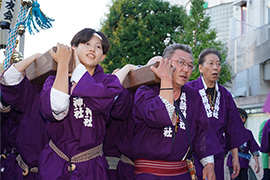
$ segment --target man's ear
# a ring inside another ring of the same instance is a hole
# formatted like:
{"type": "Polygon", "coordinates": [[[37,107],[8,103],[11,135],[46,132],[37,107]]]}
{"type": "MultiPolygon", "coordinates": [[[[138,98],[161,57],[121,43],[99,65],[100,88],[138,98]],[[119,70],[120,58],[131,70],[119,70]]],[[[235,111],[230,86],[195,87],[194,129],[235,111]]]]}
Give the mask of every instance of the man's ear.
{"type": "Polygon", "coordinates": [[[199,70],[202,75],[203,73],[202,69],[203,67],[200,63],[199,65],[199,70]]]}
{"type": "Polygon", "coordinates": [[[100,62],[102,62],[106,56],[106,54],[103,54],[101,58],[100,62]]]}

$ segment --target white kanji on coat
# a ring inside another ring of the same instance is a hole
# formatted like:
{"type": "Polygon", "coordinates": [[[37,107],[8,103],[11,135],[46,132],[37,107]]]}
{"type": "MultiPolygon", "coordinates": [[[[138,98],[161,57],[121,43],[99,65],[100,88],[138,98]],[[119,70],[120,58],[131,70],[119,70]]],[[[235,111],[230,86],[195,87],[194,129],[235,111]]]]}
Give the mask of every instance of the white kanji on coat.
{"type": "Polygon", "coordinates": [[[164,130],[163,134],[165,138],[166,137],[172,137],[172,128],[170,127],[165,127],[164,130]]]}
{"type": "Polygon", "coordinates": [[[83,107],[83,99],[81,98],[73,98],[74,115],[76,118],[77,119],[82,118],[84,117],[83,113],[84,113],[83,109],[82,105],[83,107]]]}
{"type": "Polygon", "coordinates": [[[91,109],[87,107],[85,111],[84,122],[83,122],[86,128],[87,127],[92,127],[93,126],[92,123],[92,113],[91,109]]]}
{"type": "Polygon", "coordinates": [[[73,98],[74,115],[75,118],[78,119],[82,119],[83,117],[83,123],[85,127],[91,127],[93,126],[92,121],[92,110],[88,107],[86,107],[85,103],[84,103],[82,98],[73,98]]]}
{"type": "Polygon", "coordinates": [[[179,124],[179,127],[184,130],[186,130],[185,123],[181,120],[179,124]]]}

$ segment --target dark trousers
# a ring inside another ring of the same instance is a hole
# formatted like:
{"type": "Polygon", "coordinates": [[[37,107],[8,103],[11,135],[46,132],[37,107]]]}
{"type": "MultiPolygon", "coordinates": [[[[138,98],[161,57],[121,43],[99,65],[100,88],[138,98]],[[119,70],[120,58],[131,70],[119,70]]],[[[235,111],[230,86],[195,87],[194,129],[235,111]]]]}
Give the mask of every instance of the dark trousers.
{"type": "MultiPolygon", "coordinates": [[[[239,175],[233,180],[248,180],[248,169],[240,168],[240,170],[239,175]]],[[[230,176],[233,172],[233,167],[229,167],[230,176]]]]}
{"type": "Polygon", "coordinates": [[[263,171],[263,176],[262,180],[270,180],[270,169],[263,169],[264,173],[263,171]]]}

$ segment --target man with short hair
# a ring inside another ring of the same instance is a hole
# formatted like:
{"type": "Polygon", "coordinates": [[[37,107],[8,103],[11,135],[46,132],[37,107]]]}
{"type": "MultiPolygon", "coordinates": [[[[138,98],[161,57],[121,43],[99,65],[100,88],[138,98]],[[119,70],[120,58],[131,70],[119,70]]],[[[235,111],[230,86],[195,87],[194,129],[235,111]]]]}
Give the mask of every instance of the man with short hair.
{"type": "Polygon", "coordinates": [[[155,86],[149,86],[143,85],[137,89],[134,100],[134,107],[132,115],[134,120],[134,132],[135,136],[133,142],[135,165],[135,179],[146,179],[150,180],[155,179],[181,179],[186,180],[191,179],[191,175],[188,170],[186,158],[191,158],[190,150],[196,154],[204,165],[203,178],[207,178],[211,180],[215,179],[213,154],[223,151],[217,139],[211,139],[214,133],[210,130],[210,126],[203,108],[202,101],[197,91],[191,87],[185,85],[194,69],[192,52],[190,47],[182,44],[174,44],[167,47],[163,53],[163,59],[161,59],[158,68],[152,67],[150,68],[161,80],[160,84],[155,86]]]}
{"type": "Polygon", "coordinates": [[[224,87],[217,83],[218,78],[221,71],[221,56],[219,52],[215,49],[204,49],[200,54],[198,58],[199,65],[199,69],[201,76],[196,80],[190,82],[187,84],[197,89],[203,102],[203,108],[206,113],[212,128],[216,135],[224,151],[214,156],[215,160],[215,170],[216,176],[218,180],[224,180],[224,158],[227,153],[227,148],[232,152],[233,160],[233,173],[230,177],[233,179],[238,176],[240,168],[238,157],[238,147],[248,140],[247,137],[248,137],[247,132],[242,122],[238,112],[237,108],[233,99],[230,93],[224,87]]]}

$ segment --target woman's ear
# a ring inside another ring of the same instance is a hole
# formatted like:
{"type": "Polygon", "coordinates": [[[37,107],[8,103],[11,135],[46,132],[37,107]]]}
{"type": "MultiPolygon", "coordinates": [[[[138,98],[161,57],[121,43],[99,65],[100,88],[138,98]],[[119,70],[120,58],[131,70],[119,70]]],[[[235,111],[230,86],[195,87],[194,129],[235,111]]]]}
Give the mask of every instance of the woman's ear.
{"type": "Polygon", "coordinates": [[[106,54],[103,54],[101,58],[100,62],[102,62],[106,56],[106,54]]]}

